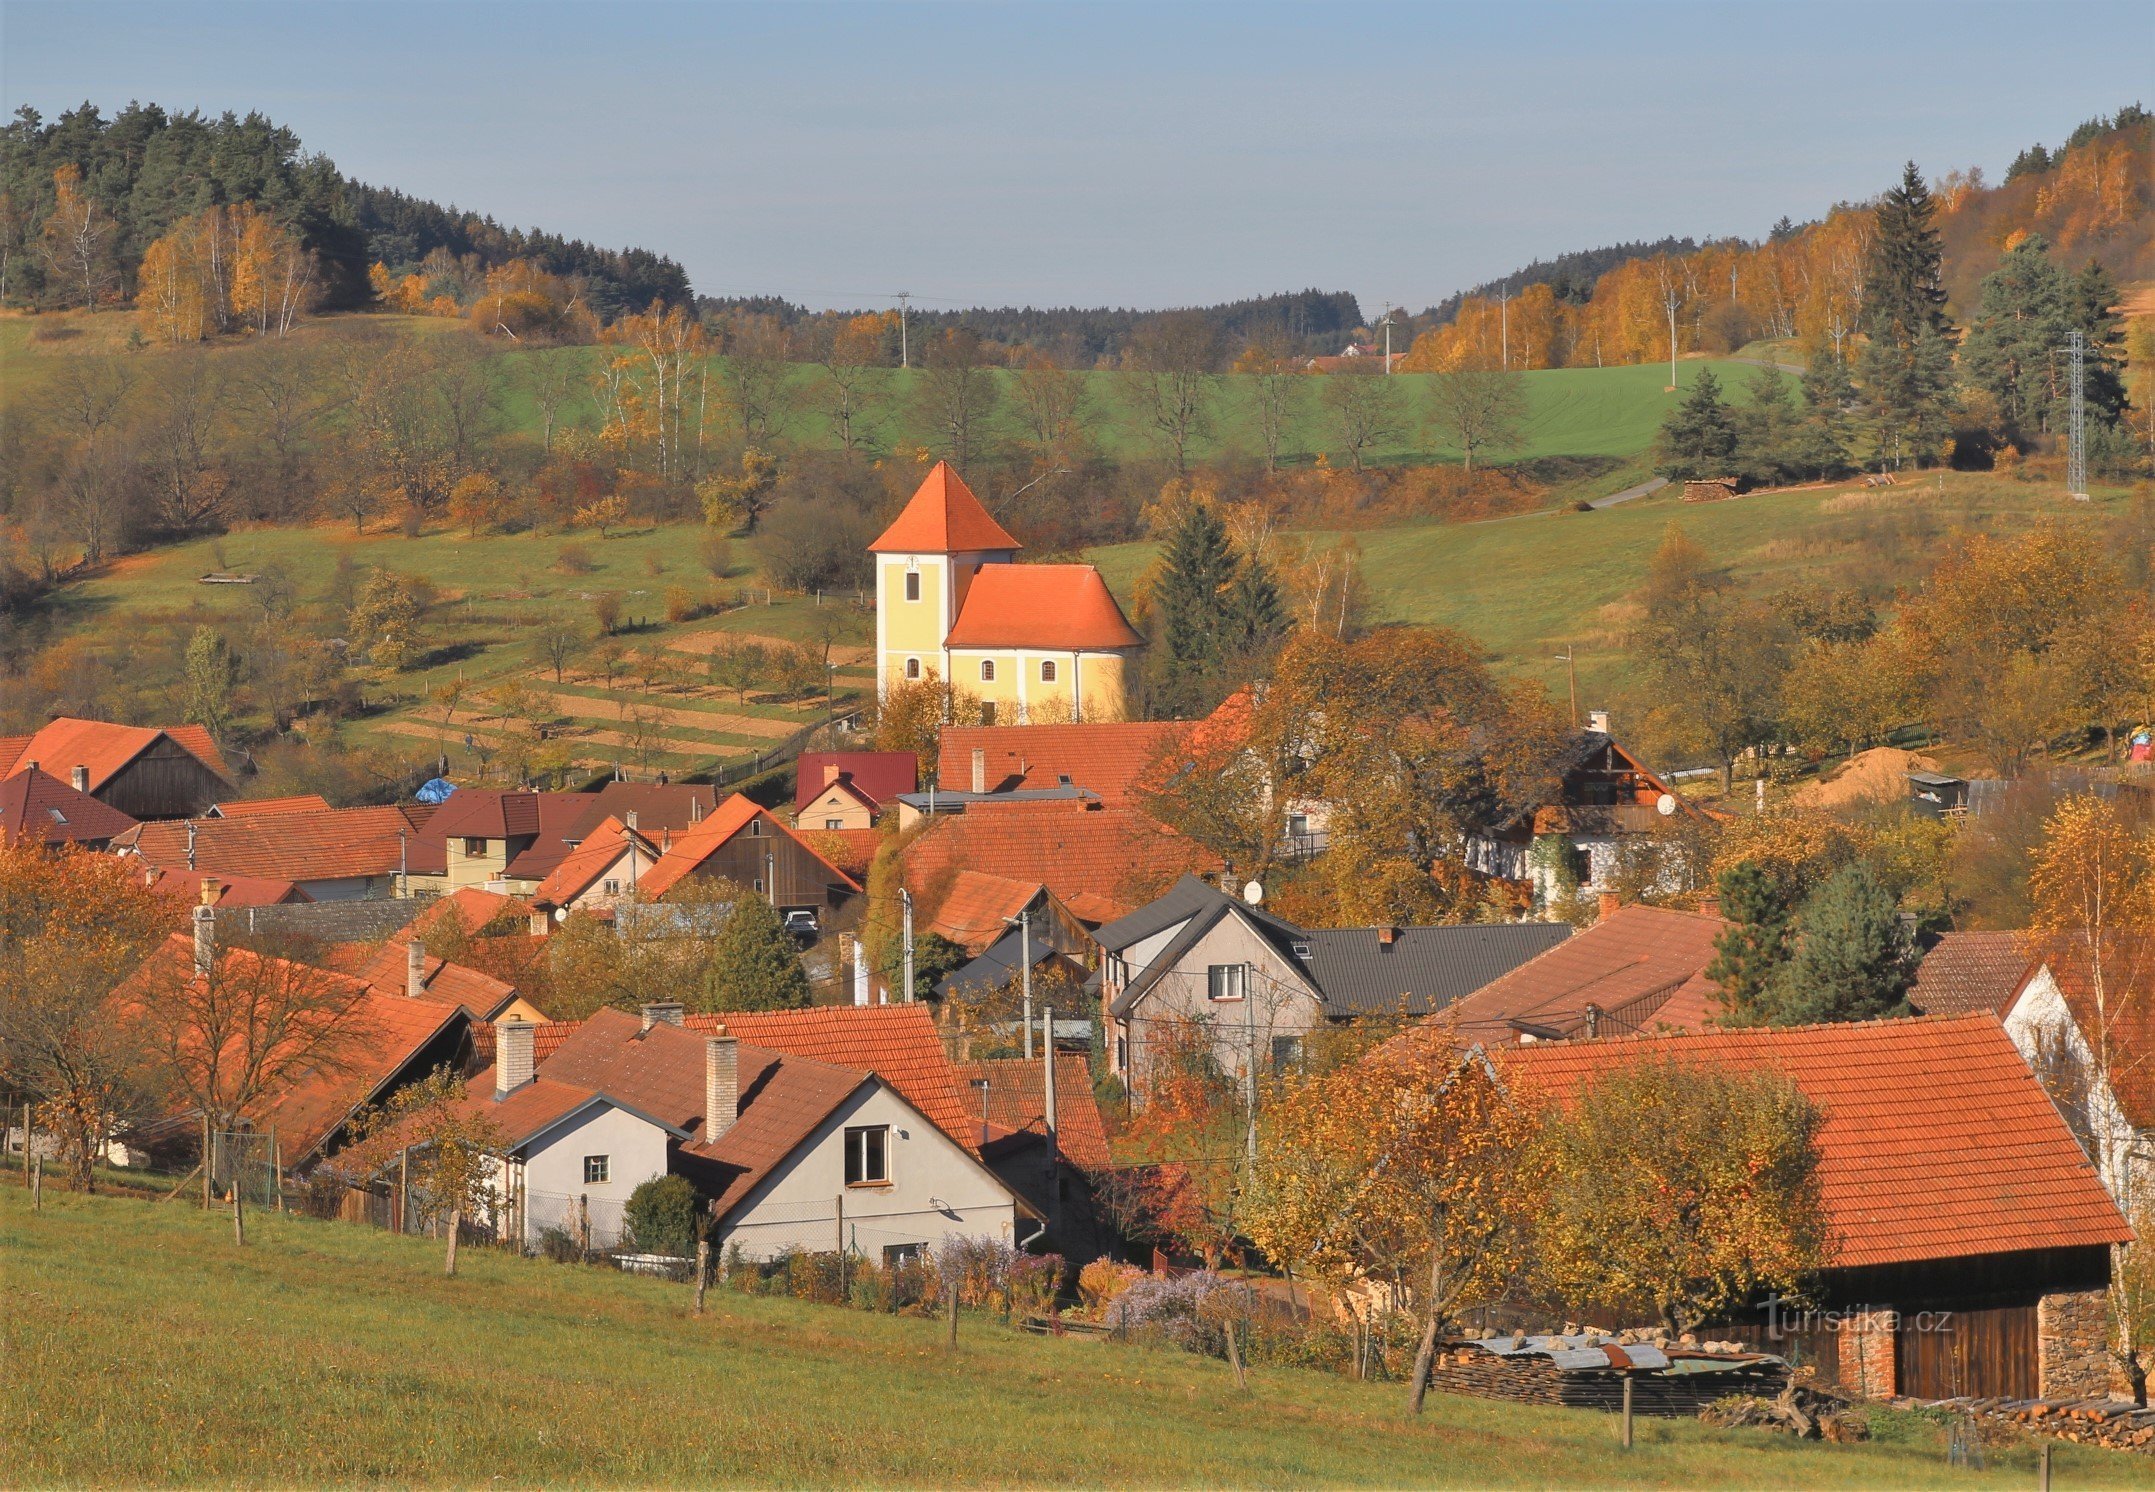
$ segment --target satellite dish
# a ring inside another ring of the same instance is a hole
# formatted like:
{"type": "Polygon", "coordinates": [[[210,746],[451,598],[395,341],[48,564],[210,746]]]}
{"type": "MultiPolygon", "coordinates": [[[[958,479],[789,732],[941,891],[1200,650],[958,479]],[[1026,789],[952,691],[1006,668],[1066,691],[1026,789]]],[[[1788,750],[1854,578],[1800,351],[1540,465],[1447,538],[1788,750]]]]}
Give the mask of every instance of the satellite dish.
{"type": "Polygon", "coordinates": [[[569,913],[569,909],[565,906],[561,907],[557,907],[554,912],[554,920],[558,923],[565,923],[569,913]]]}
{"type": "Polygon", "coordinates": [[[1245,901],[1252,906],[1256,906],[1262,903],[1264,895],[1263,885],[1259,881],[1251,880],[1244,886],[1242,894],[1245,901]]]}
{"type": "Polygon", "coordinates": [[[1672,816],[1677,810],[1677,799],[1672,795],[1665,792],[1658,797],[1655,805],[1658,813],[1662,816],[1672,816]]]}

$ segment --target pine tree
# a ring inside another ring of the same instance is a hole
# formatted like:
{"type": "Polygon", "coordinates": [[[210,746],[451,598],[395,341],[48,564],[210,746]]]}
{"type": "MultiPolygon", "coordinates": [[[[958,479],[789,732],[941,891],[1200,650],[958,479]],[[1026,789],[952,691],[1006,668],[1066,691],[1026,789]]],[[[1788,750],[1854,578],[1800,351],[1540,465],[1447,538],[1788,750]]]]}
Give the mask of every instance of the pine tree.
{"type": "Polygon", "coordinates": [[[1978,314],[1962,347],[1961,372],[1967,383],[1990,394],[2011,438],[2023,444],[2034,434],[2051,432],[2064,388],[2064,349],[2070,329],[2067,280],[2050,257],[2045,240],[2031,235],[2009,251],[1980,287],[1978,314]]]}
{"type": "Polygon", "coordinates": [[[1746,860],[1724,870],[1717,881],[1721,915],[1733,924],[1716,936],[1716,956],[1704,972],[1718,986],[1722,1025],[1738,1026],[1775,1024],[1782,975],[1790,956],[1793,937],[1787,892],[1777,878],[1760,866],[1746,860]]]}
{"type": "Polygon", "coordinates": [[[1914,162],[1908,162],[1901,184],[1885,193],[1877,211],[1877,229],[1870,255],[1862,315],[1869,340],[1858,363],[1875,457],[1881,466],[1929,462],[1941,457],[1950,428],[1947,400],[1952,378],[1951,326],[1944,313],[1941,239],[1934,225],[1935,204],[1914,162]]]}
{"type": "Polygon", "coordinates": [[[1734,468],[1738,438],[1735,420],[1721,399],[1719,383],[1710,371],[1702,371],[1691,391],[1665,421],[1659,434],[1659,471],[1675,480],[1702,479],[1730,475],[1734,468]]]}
{"type": "Polygon", "coordinates": [[[1153,591],[1153,605],[1159,620],[1159,643],[1154,649],[1154,707],[1166,713],[1191,713],[1200,708],[1225,654],[1222,595],[1236,579],[1237,562],[1223,523],[1208,503],[1191,503],[1167,545],[1163,571],[1153,591]]]}
{"type": "Polygon", "coordinates": [[[1936,205],[1914,161],[1906,164],[1902,183],[1884,194],[1877,211],[1877,228],[1871,251],[1862,317],[1874,338],[1883,335],[1909,343],[1923,327],[1947,331],[1942,283],[1942,242],[1934,223],[1936,205]]]}
{"type": "Polygon", "coordinates": [[[1952,425],[1947,399],[1953,378],[1952,345],[1944,333],[1925,325],[1906,344],[1875,336],[1863,348],[1858,364],[1870,458],[1882,468],[1934,462],[1941,457],[1952,425]]]}
{"type": "Polygon", "coordinates": [[[1285,606],[1273,575],[1260,559],[1246,555],[1226,595],[1223,618],[1227,653],[1245,662],[1268,655],[1284,637],[1289,627],[1285,606]]]}
{"type": "Polygon", "coordinates": [[[810,1004],[810,987],[792,936],[786,931],[775,908],[761,897],[743,894],[715,936],[714,956],[708,968],[706,1010],[769,1010],[805,1007],[810,1004]]]}
{"type": "Polygon", "coordinates": [[[1873,1019],[1906,1013],[1906,993],[1913,983],[1918,957],[1894,899],[1869,863],[1859,860],[1830,876],[1805,902],[1798,920],[1801,934],[1795,954],[1780,977],[1773,1024],[1805,1024],[1873,1019]]]}
{"type": "Polygon", "coordinates": [[[2121,297],[2114,278],[2100,262],[2090,259],[2079,275],[2071,279],[2066,290],[2066,315],[2070,326],[2082,332],[2087,345],[2084,392],[2089,413],[2104,425],[2113,425],[2122,419],[2127,400],[2120,359],[2123,333],[2122,320],[2115,311],[2121,297]]]}
{"type": "Polygon", "coordinates": [[[1800,381],[1805,407],[1791,456],[1805,473],[1824,479],[1843,471],[1849,463],[1850,411],[1856,402],[1856,392],[1844,360],[1828,351],[1809,363],[1800,381]]]}

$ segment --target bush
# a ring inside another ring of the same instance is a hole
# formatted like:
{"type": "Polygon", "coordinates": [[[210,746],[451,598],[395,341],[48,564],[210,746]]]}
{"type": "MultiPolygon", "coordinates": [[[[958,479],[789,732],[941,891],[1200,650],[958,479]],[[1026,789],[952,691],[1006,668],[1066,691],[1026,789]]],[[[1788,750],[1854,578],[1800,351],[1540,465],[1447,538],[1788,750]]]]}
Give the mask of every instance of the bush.
{"type": "Polygon", "coordinates": [[[694,1254],[699,1201],[693,1185],[683,1176],[670,1175],[649,1179],[634,1189],[623,1213],[628,1237],[637,1252],[684,1257],[694,1254]]]}
{"type": "Polygon", "coordinates": [[[618,592],[600,592],[592,598],[592,610],[602,635],[610,635],[617,631],[623,619],[624,607],[623,599],[618,592]]]}
{"type": "Polygon", "coordinates": [[[706,532],[699,541],[698,550],[700,562],[713,579],[724,580],[730,576],[733,565],[733,548],[730,540],[723,534],[715,532],[706,532]]]}
{"type": "Polygon", "coordinates": [[[577,540],[561,545],[555,557],[554,567],[563,574],[579,575],[591,573],[597,568],[597,564],[588,545],[577,540]]]}
{"type": "Polygon", "coordinates": [[[1146,1277],[1146,1272],[1134,1265],[1114,1261],[1103,1257],[1087,1264],[1078,1272],[1077,1287],[1082,1305],[1089,1312],[1098,1315],[1136,1282],[1146,1277]]]}
{"type": "Polygon", "coordinates": [[[1572,511],[1582,513],[1588,513],[1596,511],[1591,500],[1581,499],[1572,503],[1572,511]]]}
{"type": "Polygon", "coordinates": [[[704,603],[684,585],[669,586],[665,596],[665,614],[669,622],[677,624],[695,619],[705,613],[704,603]]]}

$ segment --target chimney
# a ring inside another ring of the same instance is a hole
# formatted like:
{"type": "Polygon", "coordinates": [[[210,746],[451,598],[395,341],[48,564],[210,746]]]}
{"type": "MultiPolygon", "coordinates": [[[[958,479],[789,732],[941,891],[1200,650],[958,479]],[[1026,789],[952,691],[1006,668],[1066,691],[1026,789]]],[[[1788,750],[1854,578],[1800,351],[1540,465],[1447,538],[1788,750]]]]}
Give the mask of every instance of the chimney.
{"type": "Polygon", "coordinates": [[[421,940],[415,937],[409,940],[407,946],[407,962],[406,995],[412,998],[422,998],[425,993],[425,949],[421,940]]]}
{"type": "Polygon", "coordinates": [[[1717,894],[1707,894],[1700,898],[1698,906],[1699,913],[1704,916],[1717,917],[1721,916],[1720,907],[1720,899],[1717,894]]]}
{"type": "Polygon", "coordinates": [[[703,1142],[710,1143],[730,1129],[738,1117],[739,1070],[737,1038],[723,1034],[710,1037],[706,1044],[706,1107],[703,1142]]]}
{"type": "Polygon", "coordinates": [[[206,876],[201,879],[198,900],[202,907],[214,907],[218,901],[224,885],[217,877],[206,876]]]}
{"type": "Polygon", "coordinates": [[[497,1100],[515,1091],[534,1079],[535,1023],[511,1019],[496,1025],[495,1096],[497,1100]]]}
{"type": "Polygon", "coordinates": [[[1588,715],[1588,729],[1606,734],[1610,731],[1610,713],[1606,710],[1589,710],[1588,715]]]}
{"type": "Polygon", "coordinates": [[[663,1023],[678,1027],[685,1025],[685,1006],[679,1002],[654,1002],[641,1005],[641,1032],[649,1032],[655,1025],[663,1023]]]}
{"type": "Polygon", "coordinates": [[[823,765],[823,786],[827,788],[837,783],[841,775],[838,763],[834,760],[826,760],[823,765]]]}
{"type": "Polygon", "coordinates": [[[633,832],[639,828],[639,816],[637,810],[631,808],[625,812],[623,821],[626,829],[633,832]]]}
{"type": "Polygon", "coordinates": [[[527,930],[532,937],[546,937],[552,930],[553,925],[551,917],[542,903],[536,906],[530,915],[527,930]]]}
{"type": "Polygon", "coordinates": [[[690,820],[692,826],[700,822],[702,814],[702,803],[700,793],[691,797],[690,804],[690,820]]]}
{"type": "Polygon", "coordinates": [[[1621,898],[1616,892],[1604,891],[1598,897],[1598,920],[1605,921],[1614,915],[1621,905],[1621,898]]]}
{"type": "Polygon", "coordinates": [[[1590,1039],[1598,1038],[1600,1021],[1602,1013],[1598,1005],[1589,1002],[1584,1008],[1584,1034],[1590,1039]]]}
{"type": "Polygon", "coordinates": [[[1381,946],[1391,946],[1396,941],[1397,929],[1388,925],[1377,927],[1378,940],[1381,946]]]}
{"type": "Polygon", "coordinates": [[[971,791],[976,794],[984,794],[986,790],[986,751],[982,748],[974,748],[971,754],[971,791]]]}
{"type": "Polygon", "coordinates": [[[186,850],[187,868],[191,871],[196,869],[196,825],[191,819],[186,822],[186,850]]]}
{"type": "Polygon", "coordinates": [[[20,764],[21,770],[27,772],[39,770],[40,765],[39,761],[35,759],[31,759],[20,764]]]}
{"type": "Polygon", "coordinates": [[[71,769],[71,785],[77,792],[88,793],[90,780],[87,765],[77,764],[71,769]]]}
{"type": "Polygon", "coordinates": [[[197,906],[193,913],[194,953],[194,968],[197,975],[207,976],[213,967],[215,956],[214,912],[209,904],[205,903],[197,906]]]}

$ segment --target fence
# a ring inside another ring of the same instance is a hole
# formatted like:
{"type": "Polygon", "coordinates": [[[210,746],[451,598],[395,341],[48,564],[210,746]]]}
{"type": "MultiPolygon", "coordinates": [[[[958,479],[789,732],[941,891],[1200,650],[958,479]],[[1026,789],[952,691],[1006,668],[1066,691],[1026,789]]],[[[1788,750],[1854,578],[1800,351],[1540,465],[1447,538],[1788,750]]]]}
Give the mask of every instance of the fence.
{"type": "Polygon", "coordinates": [[[213,1131],[209,1136],[206,1163],[210,1188],[216,1199],[228,1199],[237,1191],[245,1206],[274,1210],[280,1203],[283,1175],[275,1134],[250,1131],[213,1131]]]}

